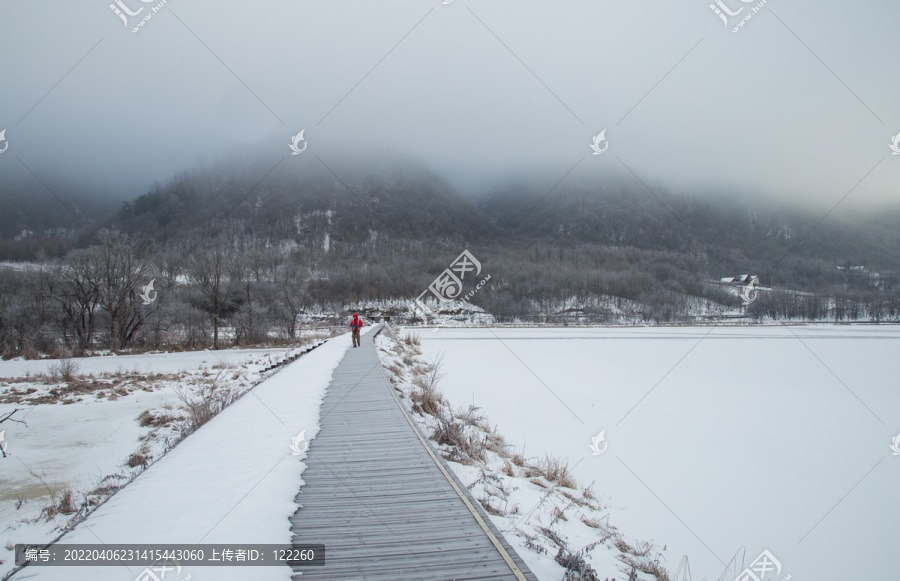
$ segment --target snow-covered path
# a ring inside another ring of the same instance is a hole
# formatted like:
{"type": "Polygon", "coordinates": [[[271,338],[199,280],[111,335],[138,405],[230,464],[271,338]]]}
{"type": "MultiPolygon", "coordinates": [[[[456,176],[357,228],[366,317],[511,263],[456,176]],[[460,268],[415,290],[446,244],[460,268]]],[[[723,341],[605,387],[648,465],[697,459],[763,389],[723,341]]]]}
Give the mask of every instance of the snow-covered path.
{"type": "MultiPolygon", "coordinates": [[[[289,444],[304,429],[307,441],[318,432],[319,409],[333,373],[350,344],[349,334],[333,339],[283,369],[203,426],[126,487],[60,541],[67,544],[136,543],[178,544],[213,543],[266,543],[291,544],[289,517],[296,511],[294,498],[301,485],[305,454],[293,456],[289,444]]],[[[25,567],[14,579],[109,581],[132,581],[141,574],[141,567],[25,567]]],[[[290,580],[291,568],[286,567],[196,567],[175,577],[170,572],[165,579],[201,578],[221,580],[235,579],[290,580]]]]}
{"type": "Polygon", "coordinates": [[[458,480],[453,480],[449,468],[418,433],[385,380],[372,341],[364,340],[360,348],[349,351],[336,372],[322,408],[321,432],[310,446],[309,469],[303,474],[307,483],[300,491],[297,502],[302,506],[291,520],[299,543],[324,543],[327,553],[326,566],[302,568],[303,578],[394,581],[507,579],[524,581],[537,579],[505,540],[475,500],[458,480]]]}

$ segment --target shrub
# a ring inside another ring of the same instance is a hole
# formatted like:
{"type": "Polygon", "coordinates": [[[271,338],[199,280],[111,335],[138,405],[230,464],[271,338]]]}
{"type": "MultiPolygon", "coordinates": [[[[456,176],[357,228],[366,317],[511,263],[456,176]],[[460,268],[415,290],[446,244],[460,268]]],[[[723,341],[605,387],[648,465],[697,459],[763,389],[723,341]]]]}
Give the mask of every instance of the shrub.
{"type": "Polygon", "coordinates": [[[77,361],[69,357],[65,357],[49,365],[48,370],[51,377],[55,379],[69,381],[73,380],[77,376],[79,369],[79,365],[77,361]]]}
{"type": "Polygon", "coordinates": [[[181,390],[176,390],[178,397],[184,404],[188,417],[181,429],[183,437],[195,431],[214,417],[237,399],[237,394],[230,389],[220,386],[217,377],[201,388],[196,396],[181,390]]]}
{"type": "Polygon", "coordinates": [[[24,359],[29,360],[34,360],[40,358],[40,354],[37,350],[29,346],[25,346],[21,351],[21,355],[24,359]]]}
{"type": "Polygon", "coordinates": [[[473,461],[483,462],[486,457],[486,442],[471,432],[466,425],[460,422],[452,415],[445,413],[441,413],[436,417],[438,424],[433,432],[432,437],[438,444],[452,446],[458,456],[466,463],[473,461]]]}

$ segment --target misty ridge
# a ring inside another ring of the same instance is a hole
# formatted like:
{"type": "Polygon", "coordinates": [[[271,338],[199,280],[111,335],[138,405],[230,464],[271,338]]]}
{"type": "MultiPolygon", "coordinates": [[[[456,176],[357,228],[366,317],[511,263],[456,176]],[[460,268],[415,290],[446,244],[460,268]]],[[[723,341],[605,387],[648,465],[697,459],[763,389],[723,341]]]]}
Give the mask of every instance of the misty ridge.
{"type": "Polygon", "coordinates": [[[821,279],[796,267],[794,261],[818,260],[828,272],[837,266],[864,265],[873,272],[898,270],[900,263],[896,250],[900,245],[900,207],[888,204],[823,214],[822,209],[788,205],[771,199],[721,195],[674,194],[657,184],[646,184],[624,175],[572,175],[562,180],[539,171],[525,172],[475,188],[461,188],[417,160],[384,157],[338,161],[312,160],[299,167],[257,158],[236,158],[178,173],[166,183],[157,183],[141,196],[123,202],[74,190],[62,197],[33,182],[0,192],[4,212],[0,220],[0,261],[33,261],[39,248],[55,256],[97,242],[93,234],[100,228],[116,229],[159,245],[220,230],[273,243],[289,242],[313,256],[353,254],[349,246],[383,244],[399,248],[445,248],[448,255],[461,246],[524,248],[536,244],[566,249],[584,245],[685,254],[702,261],[704,273],[713,278],[739,272],[767,273],[766,283],[805,285],[810,292],[821,279]]]}
{"type": "Polygon", "coordinates": [[[336,163],[309,158],[302,166],[237,159],[184,172],[117,206],[76,194],[53,201],[26,189],[4,191],[0,259],[7,261],[0,291],[0,340],[6,356],[134,346],[251,344],[294,339],[310,315],[335,322],[350,309],[415,321],[410,302],[466,248],[477,258],[492,280],[465,305],[446,305],[441,313],[462,320],[481,310],[495,321],[559,324],[598,323],[687,323],[720,319],[874,321],[896,320],[900,314],[899,211],[895,208],[840,213],[825,220],[817,212],[731,196],[703,197],[672,193],[622,178],[574,177],[561,182],[524,174],[477,191],[464,192],[420,162],[383,158],[336,163]],[[736,289],[714,281],[741,274],[759,275],[760,297],[745,308],[736,289]],[[153,279],[159,299],[154,305],[140,300],[141,288],[153,279]]]}

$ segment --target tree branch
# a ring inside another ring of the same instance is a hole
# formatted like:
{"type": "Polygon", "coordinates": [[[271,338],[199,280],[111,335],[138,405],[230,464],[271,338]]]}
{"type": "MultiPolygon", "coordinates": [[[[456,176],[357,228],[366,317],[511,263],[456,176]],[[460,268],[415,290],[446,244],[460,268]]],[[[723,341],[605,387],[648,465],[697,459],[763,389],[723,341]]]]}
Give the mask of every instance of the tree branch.
{"type": "Polygon", "coordinates": [[[27,423],[25,421],[13,419],[11,416],[17,412],[23,410],[16,408],[10,412],[4,417],[0,419],[0,424],[7,420],[23,424],[27,427],[27,423]]]}

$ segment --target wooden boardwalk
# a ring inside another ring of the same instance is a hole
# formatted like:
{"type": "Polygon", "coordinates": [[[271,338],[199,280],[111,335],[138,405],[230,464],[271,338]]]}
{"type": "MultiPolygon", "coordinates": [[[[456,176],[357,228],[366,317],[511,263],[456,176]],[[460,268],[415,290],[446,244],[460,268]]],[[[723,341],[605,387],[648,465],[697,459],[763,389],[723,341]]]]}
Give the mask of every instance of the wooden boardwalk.
{"type": "Polygon", "coordinates": [[[363,337],[361,348],[350,348],[335,372],[322,406],[321,430],[310,444],[303,486],[295,501],[301,506],[291,519],[295,544],[322,543],[326,546],[326,566],[297,568],[303,579],[414,580],[537,580],[505,541],[478,504],[424,440],[402,410],[383,377],[375,351],[372,335],[363,337]]]}

